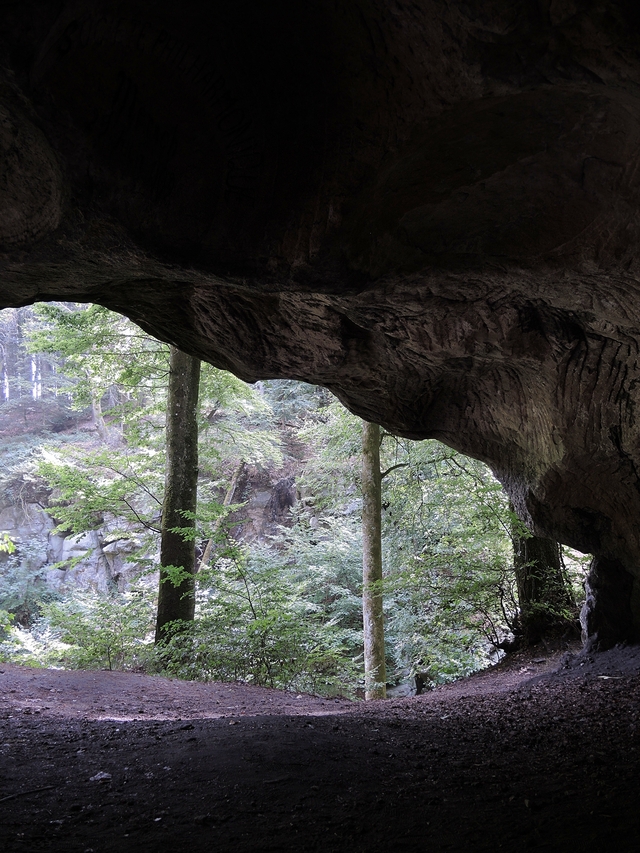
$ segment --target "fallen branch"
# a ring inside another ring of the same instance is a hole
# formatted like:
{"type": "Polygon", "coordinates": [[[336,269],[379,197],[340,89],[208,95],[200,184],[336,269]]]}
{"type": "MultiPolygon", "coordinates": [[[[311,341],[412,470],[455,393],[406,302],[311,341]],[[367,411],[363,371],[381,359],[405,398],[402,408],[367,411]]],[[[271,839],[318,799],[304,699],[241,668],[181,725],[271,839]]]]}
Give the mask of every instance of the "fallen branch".
{"type": "Polygon", "coordinates": [[[57,786],[51,785],[46,786],[16,793],[0,798],[0,803],[20,797],[29,795],[48,790],[54,789],[57,786]]]}

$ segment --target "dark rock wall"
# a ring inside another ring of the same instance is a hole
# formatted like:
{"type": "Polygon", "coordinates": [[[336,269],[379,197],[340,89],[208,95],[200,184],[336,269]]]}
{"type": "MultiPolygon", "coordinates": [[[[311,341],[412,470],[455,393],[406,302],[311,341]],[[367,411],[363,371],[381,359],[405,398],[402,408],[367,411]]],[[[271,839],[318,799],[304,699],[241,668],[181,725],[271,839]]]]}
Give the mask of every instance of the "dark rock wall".
{"type": "Polygon", "coordinates": [[[327,385],[356,413],[410,437],[437,437],[490,463],[504,482],[519,512],[537,531],[602,556],[600,574],[613,564],[640,577],[640,435],[636,421],[640,327],[639,203],[640,189],[640,11],[630,0],[538,0],[443,2],[428,0],[308,0],[217,0],[79,0],[56,3],[16,0],[2,4],[0,117],[0,305],[16,305],[47,297],[96,301],[129,315],[149,331],[247,379],[287,376],[327,385]]]}

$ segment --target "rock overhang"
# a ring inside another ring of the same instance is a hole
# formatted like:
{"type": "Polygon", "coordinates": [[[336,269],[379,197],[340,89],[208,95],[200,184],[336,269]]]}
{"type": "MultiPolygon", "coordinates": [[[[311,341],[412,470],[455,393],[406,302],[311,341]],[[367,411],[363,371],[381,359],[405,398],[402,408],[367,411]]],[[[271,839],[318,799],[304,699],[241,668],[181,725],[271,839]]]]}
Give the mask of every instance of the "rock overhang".
{"type": "Polygon", "coordinates": [[[630,4],[585,2],[449,3],[368,0],[364,3],[226,2],[63,2],[53,9],[32,0],[5,10],[4,77],[1,88],[0,301],[8,306],[44,299],[95,301],[126,314],[147,330],[247,379],[287,376],[327,385],[355,412],[411,438],[436,437],[489,463],[505,484],[520,514],[538,531],[618,563],[640,577],[638,382],[640,292],[638,195],[640,179],[640,20],[630,4]]]}

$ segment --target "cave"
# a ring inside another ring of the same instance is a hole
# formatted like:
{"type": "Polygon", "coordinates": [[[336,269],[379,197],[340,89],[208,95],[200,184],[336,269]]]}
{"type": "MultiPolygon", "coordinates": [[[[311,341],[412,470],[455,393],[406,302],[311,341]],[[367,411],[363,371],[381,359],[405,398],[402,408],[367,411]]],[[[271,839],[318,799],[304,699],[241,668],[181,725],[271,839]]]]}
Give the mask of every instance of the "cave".
{"type": "Polygon", "coordinates": [[[640,400],[640,216],[640,8],[630,0],[469,0],[462,2],[427,0],[232,0],[7,0],[0,7],[0,308],[53,299],[95,302],[125,314],[150,333],[249,381],[283,376],[326,386],[353,412],[409,439],[435,438],[490,465],[530,530],[594,555],[581,622],[588,653],[640,640],[640,429],[634,408],[640,400]]]}
{"type": "Polygon", "coordinates": [[[639,438],[635,412],[638,382],[638,217],[640,121],[638,36],[640,17],[634,3],[561,0],[449,3],[372,0],[345,3],[241,0],[234,2],[20,2],[2,6],[2,159],[0,304],[6,307],[49,299],[97,302],[129,316],[145,330],[248,380],[286,376],[327,386],[356,414],[410,438],[435,438],[487,462],[502,481],[522,519],[536,532],[596,555],[583,628],[594,649],[636,639],[640,628],[639,438]]]}

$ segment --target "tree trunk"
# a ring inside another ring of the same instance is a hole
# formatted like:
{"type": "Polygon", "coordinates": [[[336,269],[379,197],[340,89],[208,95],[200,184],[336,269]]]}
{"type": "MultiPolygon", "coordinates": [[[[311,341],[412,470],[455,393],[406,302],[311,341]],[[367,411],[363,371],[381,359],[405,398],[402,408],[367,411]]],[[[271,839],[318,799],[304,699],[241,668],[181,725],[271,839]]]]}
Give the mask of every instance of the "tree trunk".
{"type": "Polygon", "coordinates": [[[386,699],[386,677],[382,585],[381,504],[380,437],[379,425],[363,422],[362,445],[362,491],[363,497],[362,520],[363,544],[363,615],[364,637],[365,699],[386,699]]]}
{"type": "Polygon", "coordinates": [[[185,354],[172,346],[170,350],[170,364],[166,435],[166,477],[161,530],[160,577],[156,633],[156,643],[163,639],[166,625],[175,620],[193,620],[195,608],[195,538],[188,534],[172,532],[171,528],[195,528],[195,519],[184,517],[181,513],[195,514],[197,503],[198,449],[197,409],[200,371],[200,360],[185,354]]]}
{"type": "Polygon", "coordinates": [[[514,561],[520,612],[519,617],[519,624],[525,644],[535,644],[545,636],[572,628],[577,628],[576,604],[564,573],[561,558],[560,546],[553,540],[535,536],[524,537],[516,533],[513,537],[514,561]]]}
{"type": "MultiPolygon", "coordinates": [[[[93,421],[101,441],[106,443],[108,438],[108,433],[102,410],[101,401],[98,392],[91,386],[91,394],[92,416],[93,421]]],[[[91,381],[89,377],[89,382],[91,381]]]]}

